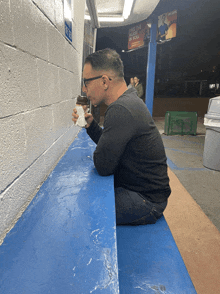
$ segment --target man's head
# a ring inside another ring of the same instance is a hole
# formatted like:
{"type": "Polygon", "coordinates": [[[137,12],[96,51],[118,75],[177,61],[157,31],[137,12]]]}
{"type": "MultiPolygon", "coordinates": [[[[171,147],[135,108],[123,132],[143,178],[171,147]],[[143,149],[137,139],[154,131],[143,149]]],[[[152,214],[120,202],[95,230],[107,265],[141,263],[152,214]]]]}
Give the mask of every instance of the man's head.
{"type": "Polygon", "coordinates": [[[94,53],[88,56],[85,61],[85,64],[90,63],[93,69],[93,70],[98,71],[113,72],[115,76],[116,77],[120,79],[120,78],[124,79],[124,68],[123,63],[118,53],[114,50],[107,48],[102,50],[101,50],[94,53]]]}
{"type": "Polygon", "coordinates": [[[134,78],[134,83],[137,84],[139,83],[139,79],[136,75],[134,78]]]}
{"type": "Polygon", "coordinates": [[[167,14],[163,14],[161,18],[162,24],[164,24],[165,23],[166,15],[167,14]]]}
{"type": "Polygon", "coordinates": [[[130,79],[130,84],[132,84],[133,86],[134,82],[134,78],[132,76],[130,79]]]}
{"type": "Polygon", "coordinates": [[[90,55],[86,58],[83,73],[83,79],[84,83],[82,91],[86,93],[87,97],[92,103],[94,105],[99,105],[102,101],[106,103],[109,99],[110,93],[112,98],[120,86],[120,85],[124,83],[124,69],[122,61],[118,53],[114,50],[108,48],[96,52],[90,55]]]}

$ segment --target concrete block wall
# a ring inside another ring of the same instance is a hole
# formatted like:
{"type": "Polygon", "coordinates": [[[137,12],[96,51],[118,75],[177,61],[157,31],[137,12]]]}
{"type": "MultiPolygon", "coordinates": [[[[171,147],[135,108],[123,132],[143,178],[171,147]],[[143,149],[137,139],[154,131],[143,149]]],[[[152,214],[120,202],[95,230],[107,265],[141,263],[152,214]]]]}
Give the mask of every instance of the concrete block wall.
{"type": "Polygon", "coordinates": [[[65,37],[63,0],[0,0],[0,141],[0,239],[4,238],[5,234],[14,224],[50,171],[79,132],[79,128],[74,126],[71,118],[72,110],[75,105],[75,99],[79,93],[80,95],[82,64],[85,0],[72,0],[72,15],[73,19],[72,36],[72,43],[65,37]]]}

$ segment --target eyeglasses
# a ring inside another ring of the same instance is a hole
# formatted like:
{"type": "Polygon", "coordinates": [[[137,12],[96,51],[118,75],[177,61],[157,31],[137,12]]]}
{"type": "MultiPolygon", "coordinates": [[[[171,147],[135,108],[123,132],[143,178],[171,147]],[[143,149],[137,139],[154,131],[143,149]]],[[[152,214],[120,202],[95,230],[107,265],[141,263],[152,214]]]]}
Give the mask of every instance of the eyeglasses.
{"type": "MultiPolygon", "coordinates": [[[[103,75],[95,77],[92,78],[84,79],[83,80],[83,84],[86,88],[87,86],[87,84],[86,83],[90,81],[98,79],[103,77],[103,75]]],[[[108,78],[111,82],[112,79],[108,77],[108,78]]]]}

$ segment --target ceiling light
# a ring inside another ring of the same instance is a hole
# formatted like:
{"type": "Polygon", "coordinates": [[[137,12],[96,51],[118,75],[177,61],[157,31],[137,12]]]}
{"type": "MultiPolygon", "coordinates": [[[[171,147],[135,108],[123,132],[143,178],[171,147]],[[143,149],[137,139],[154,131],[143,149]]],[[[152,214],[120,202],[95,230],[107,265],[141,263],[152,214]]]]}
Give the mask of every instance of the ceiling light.
{"type": "Polygon", "coordinates": [[[100,17],[97,19],[101,22],[123,22],[124,21],[124,17],[100,17]]]}
{"type": "Polygon", "coordinates": [[[124,2],[124,6],[123,15],[124,19],[127,19],[129,16],[130,15],[134,0],[125,0],[124,2]]]}

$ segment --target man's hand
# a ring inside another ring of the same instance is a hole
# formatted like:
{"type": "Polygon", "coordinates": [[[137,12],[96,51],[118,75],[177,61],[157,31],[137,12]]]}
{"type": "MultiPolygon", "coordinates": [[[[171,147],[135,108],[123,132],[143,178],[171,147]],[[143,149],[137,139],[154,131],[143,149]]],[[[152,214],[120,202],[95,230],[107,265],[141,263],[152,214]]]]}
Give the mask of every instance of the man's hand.
{"type": "MultiPolygon", "coordinates": [[[[93,121],[93,117],[92,114],[88,113],[87,112],[88,107],[86,106],[87,105],[83,106],[83,108],[85,112],[85,117],[87,124],[85,127],[86,128],[88,128],[92,122],[93,121]]],[[[73,110],[72,117],[72,122],[73,120],[75,124],[76,123],[79,116],[77,113],[77,111],[75,107],[73,110]]]]}

